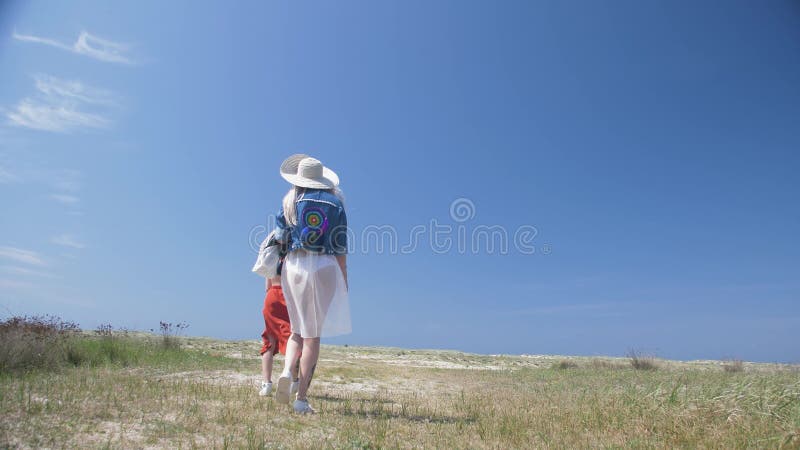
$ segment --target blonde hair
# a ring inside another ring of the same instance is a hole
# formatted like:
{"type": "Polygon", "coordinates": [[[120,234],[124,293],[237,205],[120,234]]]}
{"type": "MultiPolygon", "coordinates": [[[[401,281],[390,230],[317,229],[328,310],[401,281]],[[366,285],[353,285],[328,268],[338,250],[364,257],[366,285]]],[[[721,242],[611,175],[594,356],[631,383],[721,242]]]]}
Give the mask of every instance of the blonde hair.
{"type": "MultiPolygon", "coordinates": [[[[306,188],[293,185],[286,194],[283,199],[282,204],[284,217],[288,225],[293,227],[297,225],[297,213],[296,206],[297,202],[305,191],[306,188]]],[[[342,203],[344,207],[344,195],[341,189],[337,186],[333,188],[324,190],[333,193],[342,203]]]]}

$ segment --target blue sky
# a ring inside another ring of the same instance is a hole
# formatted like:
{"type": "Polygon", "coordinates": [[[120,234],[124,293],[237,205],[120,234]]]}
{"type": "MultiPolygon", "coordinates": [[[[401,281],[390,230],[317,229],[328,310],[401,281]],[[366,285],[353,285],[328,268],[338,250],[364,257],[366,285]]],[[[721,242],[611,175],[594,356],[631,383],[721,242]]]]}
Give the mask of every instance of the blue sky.
{"type": "Polygon", "coordinates": [[[4,315],[53,313],[91,328],[103,323],[139,329],[155,328],[160,320],[189,322],[189,334],[256,339],[262,330],[263,282],[249,271],[255,257],[250,242],[277,207],[288,185],[277,175],[281,160],[295,152],[312,153],[339,173],[347,199],[348,219],[357,237],[372,226],[392,226],[402,246],[415,226],[449,225],[471,237],[480,226],[498,226],[510,236],[521,227],[536,227],[530,255],[510,244],[509,251],[435,251],[424,237],[415,251],[397,255],[357,241],[349,262],[354,333],[328,343],[455,349],[483,353],[621,354],[636,348],[670,358],[737,358],[800,362],[800,211],[797,200],[800,189],[800,9],[795,2],[457,2],[114,2],[3,2],[0,11],[0,299],[4,315]],[[450,214],[451,203],[461,197],[474,206],[467,221],[457,222],[450,214]]]}

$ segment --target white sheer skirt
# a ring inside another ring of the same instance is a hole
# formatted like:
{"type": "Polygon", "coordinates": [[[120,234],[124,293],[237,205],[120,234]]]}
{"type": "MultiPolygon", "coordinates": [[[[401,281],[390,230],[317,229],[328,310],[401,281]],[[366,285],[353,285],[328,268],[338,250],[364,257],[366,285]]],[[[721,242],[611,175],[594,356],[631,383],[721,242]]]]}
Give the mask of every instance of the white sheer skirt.
{"type": "Polygon", "coordinates": [[[302,250],[294,250],[286,256],[282,270],[282,287],[290,320],[292,333],[300,334],[303,338],[330,337],[351,333],[351,325],[348,293],[343,275],[335,256],[302,250]]]}

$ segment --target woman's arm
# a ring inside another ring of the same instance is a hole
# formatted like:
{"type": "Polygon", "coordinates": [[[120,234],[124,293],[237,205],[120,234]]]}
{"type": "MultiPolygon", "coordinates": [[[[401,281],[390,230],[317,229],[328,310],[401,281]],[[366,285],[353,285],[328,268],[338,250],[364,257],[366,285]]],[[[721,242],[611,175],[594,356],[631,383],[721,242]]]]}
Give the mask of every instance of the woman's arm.
{"type": "Polygon", "coordinates": [[[269,290],[271,286],[271,282],[270,278],[267,277],[266,280],[266,288],[267,292],[269,290]]]}
{"type": "Polygon", "coordinates": [[[349,290],[348,278],[347,273],[347,269],[346,260],[347,256],[346,254],[342,254],[340,255],[336,255],[336,259],[339,265],[345,280],[346,288],[349,290]]]}

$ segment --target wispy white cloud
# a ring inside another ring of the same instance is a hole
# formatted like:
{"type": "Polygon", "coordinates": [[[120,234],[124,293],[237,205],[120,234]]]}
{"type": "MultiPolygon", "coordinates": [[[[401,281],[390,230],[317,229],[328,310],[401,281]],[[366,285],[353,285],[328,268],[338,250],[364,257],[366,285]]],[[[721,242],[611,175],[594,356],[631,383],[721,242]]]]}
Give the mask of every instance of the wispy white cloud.
{"type": "Polygon", "coordinates": [[[14,31],[12,35],[13,38],[20,41],[36,43],[47,45],[68,51],[74,51],[73,46],[67,45],[60,42],[52,39],[44,38],[32,35],[28,35],[20,34],[14,31]]]}
{"type": "Polygon", "coordinates": [[[53,188],[63,192],[77,192],[80,188],[81,171],[70,169],[61,169],[59,170],[50,171],[49,181],[53,188]]]}
{"type": "MultiPolygon", "coordinates": [[[[72,169],[53,169],[41,166],[45,164],[31,152],[27,152],[25,147],[16,148],[12,145],[4,148],[0,138],[0,184],[33,184],[40,185],[53,191],[46,198],[69,207],[76,207],[80,201],[79,193],[81,189],[82,172],[72,169]]],[[[68,214],[80,214],[80,212],[69,210],[68,214]]]]}
{"type": "Polygon", "coordinates": [[[113,62],[127,64],[133,64],[133,61],[123,54],[129,50],[130,45],[115,42],[92,35],[85,31],[82,31],[79,36],[73,47],[77,53],[86,55],[102,61],[113,62]]]}
{"type": "Polygon", "coordinates": [[[104,128],[110,125],[110,120],[96,114],[79,111],[74,104],[65,103],[59,104],[51,104],[31,99],[24,99],[17,106],[16,110],[7,114],[12,124],[32,129],[57,132],[65,132],[80,128],[104,128]]]}
{"type": "Polygon", "coordinates": [[[14,31],[12,37],[18,41],[42,44],[73,53],[87,56],[100,61],[130,65],[134,64],[133,60],[125,54],[130,49],[130,45],[116,42],[93,35],[85,31],[81,31],[76,41],[72,45],[52,39],[28,34],[21,34],[14,31]]]}
{"type": "Polygon", "coordinates": [[[59,245],[76,249],[81,249],[85,248],[85,245],[77,240],[73,235],[67,234],[62,234],[58,236],[54,236],[51,240],[52,243],[59,245]]]}
{"type": "Polygon", "coordinates": [[[0,289],[24,289],[31,288],[34,286],[30,282],[17,280],[18,279],[12,279],[0,278],[0,289]]]}
{"type": "Polygon", "coordinates": [[[17,248],[16,247],[0,246],[0,258],[6,259],[20,263],[38,266],[45,266],[46,264],[39,254],[33,251],[17,248]]]}
{"type": "Polygon", "coordinates": [[[16,275],[23,276],[29,276],[45,278],[55,278],[56,276],[51,273],[25,267],[6,265],[4,266],[0,266],[0,272],[16,275]]]}
{"type": "Polygon", "coordinates": [[[19,181],[19,176],[6,167],[0,166],[0,184],[4,184],[11,183],[19,181]]]}
{"type": "Polygon", "coordinates": [[[79,202],[79,198],[77,196],[66,194],[53,194],[49,197],[60,203],[67,205],[71,205],[75,204],[79,202]]]}
{"type": "Polygon", "coordinates": [[[90,87],[79,81],[69,80],[64,80],[45,74],[38,74],[34,76],[36,89],[46,95],[53,96],[59,96],[66,99],[72,99],[86,103],[95,104],[111,105],[115,104],[114,95],[111,91],[107,90],[90,87]]]}
{"type": "Polygon", "coordinates": [[[96,111],[86,111],[85,107],[110,106],[115,104],[114,95],[109,91],[88,86],[78,81],[63,80],[49,75],[35,75],[34,79],[37,92],[36,96],[24,98],[6,115],[12,125],[39,130],[55,132],[68,132],[79,129],[100,129],[109,127],[112,122],[96,111]]]}

